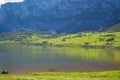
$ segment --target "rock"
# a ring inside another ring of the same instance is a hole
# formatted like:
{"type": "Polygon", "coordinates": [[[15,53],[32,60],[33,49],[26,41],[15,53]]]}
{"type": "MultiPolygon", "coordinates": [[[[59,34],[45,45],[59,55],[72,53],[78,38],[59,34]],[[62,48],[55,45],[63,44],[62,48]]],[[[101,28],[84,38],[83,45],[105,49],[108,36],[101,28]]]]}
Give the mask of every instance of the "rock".
{"type": "Polygon", "coordinates": [[[1,74],[8,74],[8,70],[4,70],[4,72],[3,70],[1,74]]]}

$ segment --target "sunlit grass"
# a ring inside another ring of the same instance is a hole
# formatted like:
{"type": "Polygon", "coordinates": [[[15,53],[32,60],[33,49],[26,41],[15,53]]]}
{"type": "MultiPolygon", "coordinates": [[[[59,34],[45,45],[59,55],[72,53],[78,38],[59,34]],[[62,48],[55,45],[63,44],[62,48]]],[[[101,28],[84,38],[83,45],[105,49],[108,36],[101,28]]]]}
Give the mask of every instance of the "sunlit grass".
{"type": "Polygon", "coordinates": [[[120,32],[80,32],[82,33],[73,34],[63,35],[55,37],[46,37],[44,36],[46,35],[42,35],[45,37],[40,37],[42,36],[38,34],[29,35],[25,34],[25,36],[24,34],[25,38],[23,37],[20,37],[22,35],[16,35],[18,36],[14,39],[10,40],[4,40],[0,41],[0,43],[13,43],[17,42],[17,37],[18,38],[19,38],[19,41],[18,42],[22,42],[26,44],[35,44],[37,43],[42,45],[43,42],[46,41],[48,46],[51,44],[54,45],[63,46],[67,46],[82,47],[87,47],[85,46],[94,47],[115,47],[120,48],[120,32]]]}
{"type": "Polygon", "coordinates": [[[93,33],[91,32],[84,32],[76,34],[71,34],[63,36],[62,36],[55,38],[40,38],[39,36],[33,35],[30,39],[30,37],[23,39],[23,42],[27,43],[29,40],[29,43],[38,43],[42,44],[43,41],[47,41],[48,45],[51,44],[63,46],[86,46],[86,42],[87,43],[89,43],[87,46],[91,46],[96,47],[100,46],[113,47],[120,47],[120,32],[100,32],[102,33],[98,32],[93,33]]]}
{"type": "Polygon", "coordinates": [[[0,75],[0,80],[120,80],[120,71],[107,71],[103,72],[81,72],[83,73],[75,72],[66,72],[68,73],[64,72],[45,72],[37,73],[23,74],[14,74],[4,75],[0,75]]]}

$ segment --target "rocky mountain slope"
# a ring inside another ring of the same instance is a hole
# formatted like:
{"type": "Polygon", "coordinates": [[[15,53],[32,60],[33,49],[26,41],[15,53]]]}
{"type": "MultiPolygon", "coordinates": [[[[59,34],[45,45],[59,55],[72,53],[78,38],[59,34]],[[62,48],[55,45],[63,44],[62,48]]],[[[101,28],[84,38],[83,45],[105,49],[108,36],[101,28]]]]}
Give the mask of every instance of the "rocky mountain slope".
{"type": "Polygon", "coordinates": [[[20,3],[8,3],[4,5],[1,6],[0,11],[0,33],[5,32],[17,30],[28,29],[38,30],[42,31],[49,30],[55,30],[59,33],[63,32],[70,33],[78,32],[82,31],[95,30],[103,30],[111,26],[120,22],[120,4],[119,6],[120,0],[79,0],[25,0],[24,2],[20,3]]]}
{"type": "Polygon", "coordinates": [[[118,32],[120,31],[120,23],[117,24],[107,29],[107,31],[118,32]]]}

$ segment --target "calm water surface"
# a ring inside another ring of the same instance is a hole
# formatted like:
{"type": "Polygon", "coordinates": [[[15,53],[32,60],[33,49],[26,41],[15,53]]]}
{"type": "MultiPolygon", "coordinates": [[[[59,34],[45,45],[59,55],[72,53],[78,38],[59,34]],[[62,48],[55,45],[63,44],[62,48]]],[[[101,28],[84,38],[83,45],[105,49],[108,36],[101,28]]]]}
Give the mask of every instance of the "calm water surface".
{"type": "Polygon", "coordinates": [[[64,47],[59,48],[51,47],[38,47],[32,46],[14,45],[0,45],[0,71],[7,69],[9,72],[10,73],[23,73],[34,72],[38,72],[42,71],[42,72],[46,71],[67,72],[73,72],[90,71],[96,71],[113,70],[120,70],[120,52],[119,50],[103,49],[92,49],[78,48],[68,47],[64,48],[64,47]]]}

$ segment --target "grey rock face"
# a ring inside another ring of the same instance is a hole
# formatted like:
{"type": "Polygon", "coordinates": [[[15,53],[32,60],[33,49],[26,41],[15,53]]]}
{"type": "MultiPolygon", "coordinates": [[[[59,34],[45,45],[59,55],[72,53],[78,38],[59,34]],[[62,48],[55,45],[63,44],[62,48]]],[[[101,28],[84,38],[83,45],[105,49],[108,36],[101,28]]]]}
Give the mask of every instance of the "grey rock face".
{"type": "Polygon", "coordinates": [[[25,0],[24,2],[20,3],[8,3],[4,5],[1,6],[0,11],[0,32],[4,32],[11,31],[15,29],[20,30],[25,28],[30,29],[41,30],[39,31],[46,30],[50,30],[52,29],[57,31],[58,32],[76,32],[90,30],[100,30],[101,28],[104,29],[109,27],[120,22],[120,0],[79,0],[25,0]]]}

